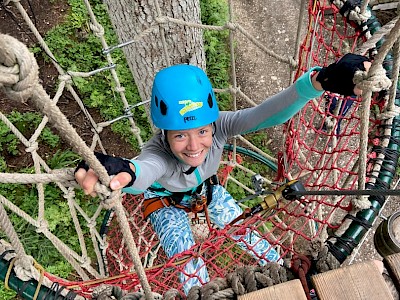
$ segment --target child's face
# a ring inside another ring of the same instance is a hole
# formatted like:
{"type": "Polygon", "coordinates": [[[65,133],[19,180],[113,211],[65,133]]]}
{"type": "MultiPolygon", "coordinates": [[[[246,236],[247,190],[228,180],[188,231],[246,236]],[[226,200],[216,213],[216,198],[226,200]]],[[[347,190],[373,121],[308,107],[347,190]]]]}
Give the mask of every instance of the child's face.
{"type": "Polygon", "coordinates": [[[213,129],[211,124],[205,126],[193,129],[185,130],[167,130],[167,137],[171,150],[176,157],[183,162],[193,167],[196,167],[202,164],[212,144],[212,131],[213,129]]]}

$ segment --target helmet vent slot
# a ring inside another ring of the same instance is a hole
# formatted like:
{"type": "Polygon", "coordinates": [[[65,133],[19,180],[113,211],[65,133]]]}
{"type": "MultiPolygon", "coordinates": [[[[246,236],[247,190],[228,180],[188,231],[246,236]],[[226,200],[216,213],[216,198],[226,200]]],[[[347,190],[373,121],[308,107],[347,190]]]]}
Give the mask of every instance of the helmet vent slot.
{"type": "Polygon", "coordinates": [[[209,93],[207,101],[210,108],[214,107],[213,106],[213,100],[211,94],[209,93]]]}
{"type": "Polygon", "coordinates": [[[159,105],[158,102],[158,98],[159,97],[155,96],[155,104],[158,108],[159,105]]]}
{"type": "Polygon", "coordinates": [[[160,108],[161,114],[165,116],[167,113],[167,106],[163,100],[161,100],[160,103],[160,108]]]}

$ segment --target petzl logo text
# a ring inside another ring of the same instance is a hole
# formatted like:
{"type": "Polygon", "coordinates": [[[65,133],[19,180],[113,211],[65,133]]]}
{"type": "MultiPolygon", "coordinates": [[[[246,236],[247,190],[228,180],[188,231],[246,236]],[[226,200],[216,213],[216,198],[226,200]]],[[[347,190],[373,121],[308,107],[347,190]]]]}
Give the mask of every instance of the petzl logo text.
{"type": "Polygon", "coordinates": [[[184,115],[188,112],[201,108],[203,106],[203,102],[194,102],[191,100],[183,100],[179,101],[179,105],[180,104],[185,106],[179,111],[180,115],[184,115]]]}
{"type": "Polygon", "coordinates": [[[194,116],[186,116],[188,117],[184,117],[184,121],[185,123],[189,121],[195,121],[196,119],[196,117],[194,116]]]}

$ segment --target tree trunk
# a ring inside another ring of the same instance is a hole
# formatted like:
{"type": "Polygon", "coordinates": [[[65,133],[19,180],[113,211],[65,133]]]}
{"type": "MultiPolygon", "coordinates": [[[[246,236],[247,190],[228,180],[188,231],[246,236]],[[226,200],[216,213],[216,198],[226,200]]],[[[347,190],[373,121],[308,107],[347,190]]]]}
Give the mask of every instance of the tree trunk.
{"type": "Polygon", "coordinates": [[[136,40],[135,42],[123,47],[123,50],[139,91],[142,99],[146,100],[150,99],[153,78],[156,72],[170,64],[189,63],[205,69],[205,56],[203,46],[202,30],[191,27],[170,23],[157,23],[156,18],[165,16],[190,22],[201,23],[200,14],[200,4],[199,0],[157,0],[152,1],[144,0],[103,0],[107,7],[110,18],[119,39],[120,43],[136,40]],[[158,3],[161,15],[158,17],[156,3],[158,3]],[[167,55],[164,53],[163,40],[165,41],[167,55]],[[145,31],[150,33],[142,35],[145,31]]]}

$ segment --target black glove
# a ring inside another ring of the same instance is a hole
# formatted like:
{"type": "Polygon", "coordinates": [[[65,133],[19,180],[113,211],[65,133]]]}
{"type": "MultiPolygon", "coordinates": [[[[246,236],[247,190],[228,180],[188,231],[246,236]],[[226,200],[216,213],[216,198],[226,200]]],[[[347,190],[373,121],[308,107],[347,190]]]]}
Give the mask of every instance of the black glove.
{"type": "MultiPolygon", "coordinates": [[[[125,187],[132,186],[136,178],[135,172],[130,168],[130,162],[127,160],[119,157],[115,157],[103,154],[98,152],[94,152],[95,156],[104,167],[109,175],[115,175],[122,172],[126,172],[131,175],[132,179],[125,187]]],[[[81,167],[87,171],[90,170],[88,164],[84,160],[80,161],[75,170],[75,174],[81,167]]]]}
{"type": "Polygon", "coordinates": [[[322,68],[319,72],[316,79],[322,86],[324,90],[340,94],[345,96],[349,96],[354,95],[354,89],[355,85],[353,82],[353,78],[356,71],[360,70],[365,72],[365,68],[363,64],[365,61],[369,61],[369,59],[363,56],[349,53],[345,55],[336,62],[331,64],[327,67],[322,68]]]}

